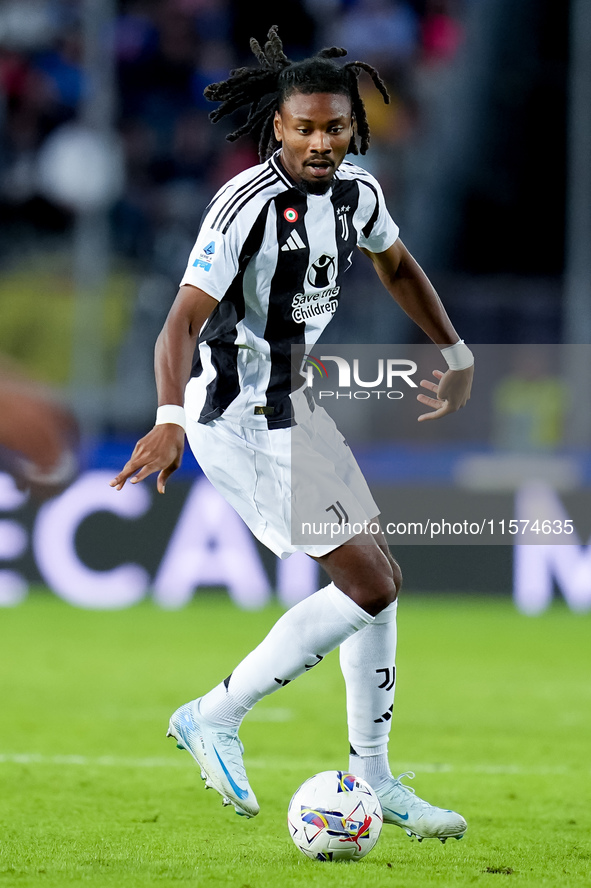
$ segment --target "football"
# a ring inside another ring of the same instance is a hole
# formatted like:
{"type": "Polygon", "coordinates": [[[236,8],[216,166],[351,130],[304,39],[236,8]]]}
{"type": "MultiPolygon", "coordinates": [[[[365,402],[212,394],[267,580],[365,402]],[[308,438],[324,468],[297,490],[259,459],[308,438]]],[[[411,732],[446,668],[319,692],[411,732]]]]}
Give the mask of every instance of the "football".
{"type": "Polygon", "coordinates": [[[310,778],[297,789],[290,802],[288,812],[288,826],[295,845],[309,858],[321,861],[359,860],[368,854],[375,845],[381,833],[383,819],[380,803],[374,791],[364,780],[342,771],[325,771],[310,778]]]}

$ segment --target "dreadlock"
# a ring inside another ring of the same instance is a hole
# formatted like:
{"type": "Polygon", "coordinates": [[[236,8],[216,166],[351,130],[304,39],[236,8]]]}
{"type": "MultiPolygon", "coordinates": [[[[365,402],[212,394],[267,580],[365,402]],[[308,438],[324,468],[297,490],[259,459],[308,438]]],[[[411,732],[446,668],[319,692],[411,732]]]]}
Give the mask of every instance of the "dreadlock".
{"type": "Polygon", "coordinates": [[[268,31],[267,40],[263,48],[254,37],[250,41],[250,47],[260,67],[242,67],[231,71],[228,79],[208,86],[203,95],[209,100],[222,103],[209,115],[213,123],[243,107],[248,107],[248,115],[244,124],[226,137],[231,142],[248,133],[258,139],[259,154],[261,162],[268,158],[280,145],[275,139],[273,124],[275,113],[293,92],[312,94],[322,92],[347,95],[350,99],[360,146],[357,145],[357,135],[353,133],[347,153],[366,154],[370,141],[370,131],[364,104],[359,91],[358,80],[361,71],[368,73],[387,105],[390,99],[386,87],[376,70],[369,64],[359,61],[338,65],[332,60],[346,55],[346,50],[339,47],[332,47],[321,50],[317,55],[300,62],[293,63],[285,55],[276,25],[268,31]]]}

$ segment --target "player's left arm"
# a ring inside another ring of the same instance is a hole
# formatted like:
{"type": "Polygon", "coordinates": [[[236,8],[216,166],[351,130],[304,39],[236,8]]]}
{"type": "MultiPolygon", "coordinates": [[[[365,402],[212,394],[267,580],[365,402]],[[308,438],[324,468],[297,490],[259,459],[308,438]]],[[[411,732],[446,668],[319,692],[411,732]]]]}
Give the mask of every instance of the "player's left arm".
{"type": "MultiPolygon", "coordinates": [[[[435,289],[422,269],[398,238],[392,245],[383,252],[376,253],[360,248],[371,260],[379,278],[395,301],[441,350],[456,345],[460,339],[435,289]]],[[[437,383],[426,380],[421,380],[421,386],[432,392],[432,396],[421,394],[416,397],[421,403],[431,408],[429,412],[419,416],[419,421],[435,419],[457,410],[466,404],[470,396],[473,374],[473,365],[456,371],[449,368],[445,373],[438,370],[432,371],[437,383]]]]}

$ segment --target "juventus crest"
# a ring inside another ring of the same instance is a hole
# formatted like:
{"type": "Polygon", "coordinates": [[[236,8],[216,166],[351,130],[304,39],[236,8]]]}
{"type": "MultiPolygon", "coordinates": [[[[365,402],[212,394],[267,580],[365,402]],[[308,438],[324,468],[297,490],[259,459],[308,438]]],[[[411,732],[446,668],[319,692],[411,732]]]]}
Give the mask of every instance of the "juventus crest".
{"type": "Polygon", "coordinates": [[[349,226],[347,213],[350,211],[351,207],[343,205],[337,209],[336,214],[337,218],[340,223],[340,227],[341,229],[340,233],[343,240],[348,240],[349,236],[349,226]]]}

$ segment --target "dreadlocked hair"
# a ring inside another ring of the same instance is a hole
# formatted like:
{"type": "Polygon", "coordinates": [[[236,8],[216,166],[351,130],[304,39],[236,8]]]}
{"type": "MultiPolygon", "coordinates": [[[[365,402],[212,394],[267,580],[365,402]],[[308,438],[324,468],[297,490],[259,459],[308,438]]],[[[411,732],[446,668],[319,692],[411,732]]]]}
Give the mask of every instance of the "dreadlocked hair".
{"type": "Polygon", "coordinates": [[[285,55],[277,26],[273,26],[269,31],[263,48],[255,38],[250,39],[250,47],[260,67],[242,67],[231,71],[228,79],[208,86],[203,93],[208,100],[222,103],[209,116],[214,123],[242,107],[248,107],[248,115],[244,124],[226,137],[228,141],[234,141],[246,134],[251,134],[258,140],[259,156],[262,163],[280,146],[274,135],[273,124],[275,113],[294,91],[305,94],[326,93],[347,95],[351,100],[355,129],[347,150],[353,154],[366,154],[370,141],[370,131],[364,104],[359,91],[358,78],[362,70],[368,73],[387,105],[390,100],[386,87],[376,70],[368,63],[357,61],[339,65],[332,60],[346,55],[346,50],[339,47],[325,48],[313,57],[294,63],[285,55]],[[357,146],[357,136],[361,142],[357,146]]]}

